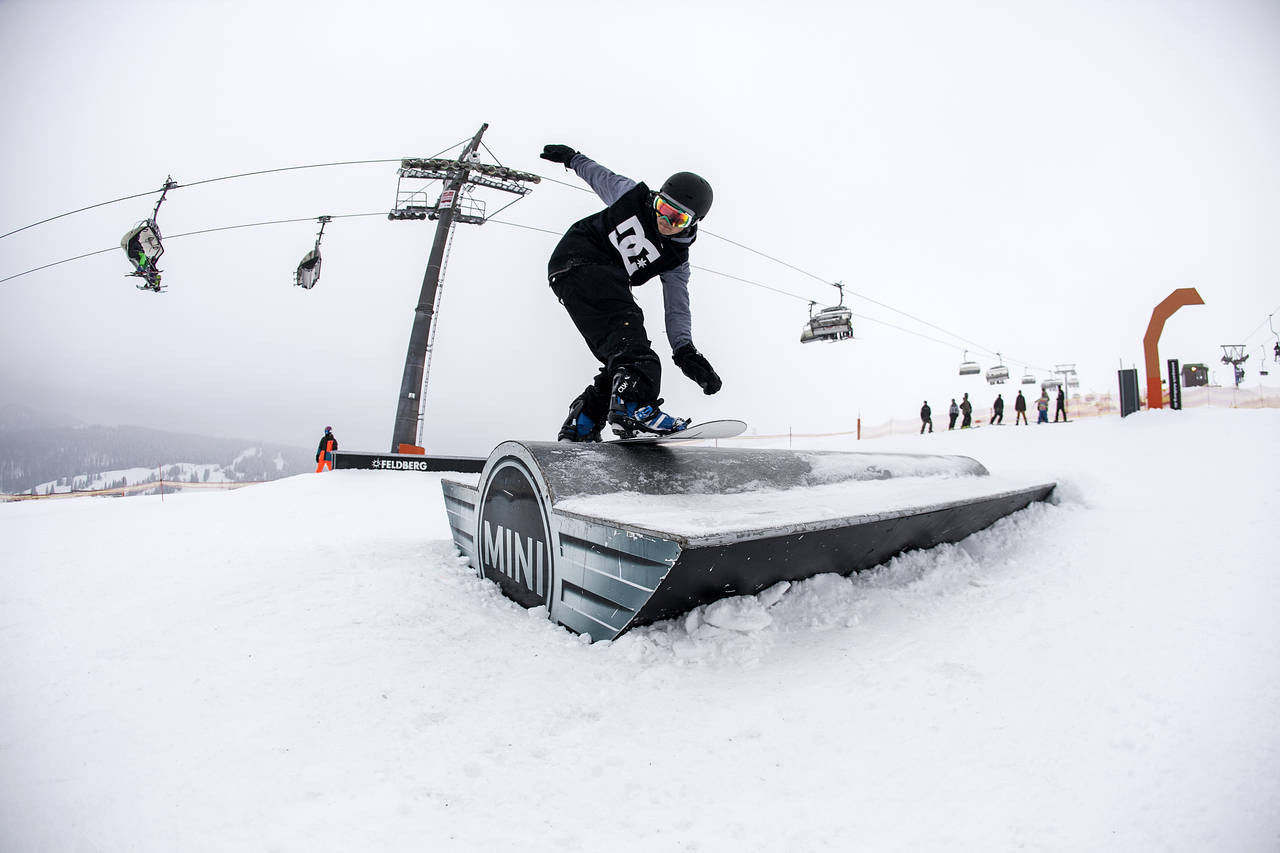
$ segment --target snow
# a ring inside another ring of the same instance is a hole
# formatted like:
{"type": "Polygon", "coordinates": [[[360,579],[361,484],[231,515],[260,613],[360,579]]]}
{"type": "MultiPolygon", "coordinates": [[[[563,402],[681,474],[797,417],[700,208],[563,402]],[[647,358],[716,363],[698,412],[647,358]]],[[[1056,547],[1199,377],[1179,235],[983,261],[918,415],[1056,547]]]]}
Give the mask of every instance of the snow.
{"type": "Polygon", "coordinates": [[[593,646],[508,601],[463,565],[450,541],[437,474],[345,471],[299,476],[231,492],[0,504],[0,849],[53,851],[796,850],[1276,851],[1280,835],[1280,574],[1276,570],[1280,411],[1204,410],[861,441],[813,439],[812,448],[969,454],[999,477],[1059,482],[1056,502],[1034,505],[959,543],[907,554],[854,578],[826,575],[710,606],[593,646]]]}
{"type": "MultiPolygon", "coordinates": [[[[162,473],[166,481],[197,484],[204,483],[219,484],[236,482],[222,465],[215,463],[201,463],[180,462],[164,464],[161,468],[146,468],[138,467],[110,470],[92,476],[81,475],[71,478],[65,484],[58,480],[38,484],[30,492],[38,495],[67,494],[73,491],[88,491],[108,489],[122,485],[137,485],[155,481],[162,473]]],[[[275,462],[277,470],[282,470],[284,463],[283,457],[277,455],[275,462]]],[[[237,458],[236,462],[255,454],[247,453],[237,458]]]]}
{"type": "Polygon", "coordinates": [[[833,526],[834,521],[866,516],[885,516],[924,506],[939,506],[973,500],[1040,485],[1024,478],[966,476],[934,478],[917,475],[848,485],[841,483],[794,489],[762,489],[751,493],[722,495],[692,494],[654,496],[630,492],[561,500],[555,504],[558,510],[598,518],[611,519],[644,529],[659,531],[703,544],[726,538],[728,534],[751,532],[778,527],[821,529],[833,526]]]}

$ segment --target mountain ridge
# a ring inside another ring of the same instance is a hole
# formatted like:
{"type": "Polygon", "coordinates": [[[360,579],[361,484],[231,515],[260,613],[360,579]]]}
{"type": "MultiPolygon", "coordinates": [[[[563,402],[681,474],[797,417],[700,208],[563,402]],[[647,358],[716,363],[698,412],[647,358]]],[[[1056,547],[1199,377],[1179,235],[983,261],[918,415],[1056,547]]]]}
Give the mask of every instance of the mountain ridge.
{"type": "Polygon", "coordinates": [[[0,492],[14,494],[55,483],[64,491],[78,480],[85,484],[100,481],[104,473],[138,469],[156,470],[180,464],[221,471],[217,477],[229,482],[278,479],[311,470],[315,453],[307,448],[260,441],[169,432],[145,427],[86,425],[66,415],[50,415],[21,407],[15,416],[15,406],[0,406],[0,492]],[[13,423],[28,424],[14,428],[13,423]]]}

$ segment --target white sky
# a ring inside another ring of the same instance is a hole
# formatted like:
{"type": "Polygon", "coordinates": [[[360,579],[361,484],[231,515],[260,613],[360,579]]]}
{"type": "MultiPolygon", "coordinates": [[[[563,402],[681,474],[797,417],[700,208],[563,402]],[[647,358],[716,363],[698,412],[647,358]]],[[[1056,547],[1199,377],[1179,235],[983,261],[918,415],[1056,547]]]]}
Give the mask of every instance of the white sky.
{"type": "MultiPolygon", "coordinates": [[[[545,3],[219,3],[199,11],[158,3],[0,3],[0,69],[6,121],[0,231],[157,186],[302,164],[436,154],[491,123],[484,142],[504,164],[571,181],[569,173],[536,158],[544,142],[565,142],[634,179],[657,183],[679,168],[703,173],[718,192],[707,230],[849,287],[857,341],[800,346],[806,303],[705,271],[713,270],[830,303],[835,289],[706,234],[693,252],[694,338],[726,380],[723,393],[708,399],[670,367],[664,389],[668,411],[697,418],[742,417],[760,432],[837,430],[914,414],[925,397],[938,409],[966,390],[984,408],[999,389],[1011,398],[1023,368],[1076,362],[1084,390],[1113,390],[1118,366],[1141,366],[1141,340],[1153,307],[1176,287],[1197,286],[1207,305],[1183,310],[1166,326],[1161,355],[1211,363],[1218,381],[1230,382],[1219,344],[1248,343],[1253,384],[1280,284],[1280,7],[1273,3],[985,3],[962,11],[953,4],[699,3],[644,7],[545,3]],[[1016,382],[998,389],[955,373],[965,348],[987,368],[991,354],[853,295],[858,293],[1003,354],[1016,382]]],[[[325,229],[322,280],[310,293],[291,286],[294,267],[316,239],[312,221],[166,240],[164,295],[136,292],[119,250],[0,283],[0,398],[107,422],[310,444],[329,423],[347,448],[388,449],[405,347],[435,224],[339,219],[325,229]]],[[[550,438],[595,365],[545,284],[545,262],[561,230],[598,207],[592,195],[547,182],[499,218],[556,234],[498,224],[458,227],[448,266],[423,437],[432,451],[482,454],[505,437],[550,438]]],[[[396,163],[275,174],[173,190],[159,215],[165,235],[270,220],[387,211],[394,203],[396,163]]],[[[111,246],[155,205],[152,195],[65,218],[0,240],[0,277],[111,246]]],[[[658,352],[667,357],[657,284],[639,290],[658,352]]],[[[511,197],[482,191],[492,211],[511,197]]]]}

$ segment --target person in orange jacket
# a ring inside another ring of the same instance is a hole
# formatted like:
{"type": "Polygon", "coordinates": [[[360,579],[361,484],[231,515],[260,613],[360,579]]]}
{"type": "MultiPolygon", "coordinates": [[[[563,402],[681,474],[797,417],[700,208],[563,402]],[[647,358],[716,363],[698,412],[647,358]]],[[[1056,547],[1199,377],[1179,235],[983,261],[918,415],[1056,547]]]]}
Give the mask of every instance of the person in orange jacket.
{"type": "Polygon", "coordinates": [[[317,464],[316,473],[319,473],[327,469],[332,471],[333,465],[334,453],[338,448],[338,443],[332,432],[332,426],[326,426],[324,435],[319,442],[316,457],[317,464]]]}

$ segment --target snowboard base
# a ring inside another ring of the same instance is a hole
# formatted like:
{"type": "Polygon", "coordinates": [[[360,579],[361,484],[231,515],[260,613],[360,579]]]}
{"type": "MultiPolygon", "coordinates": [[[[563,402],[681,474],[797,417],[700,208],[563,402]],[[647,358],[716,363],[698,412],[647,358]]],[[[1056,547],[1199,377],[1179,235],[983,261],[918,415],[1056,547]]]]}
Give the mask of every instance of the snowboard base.
{"type": "Polygon", "coordinates": [[[661,443],[682,441],[729,438],[742,434],[748,426],[744,421],[730,419],[709,421],[691,425],[683,430],[667,434],[643,433],[639,432],[621,437],[610,443],[641,444],[661,443]]]}

